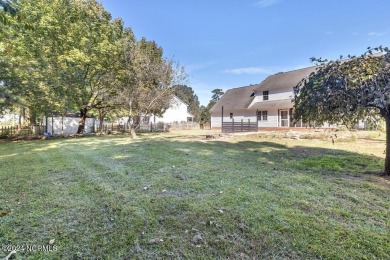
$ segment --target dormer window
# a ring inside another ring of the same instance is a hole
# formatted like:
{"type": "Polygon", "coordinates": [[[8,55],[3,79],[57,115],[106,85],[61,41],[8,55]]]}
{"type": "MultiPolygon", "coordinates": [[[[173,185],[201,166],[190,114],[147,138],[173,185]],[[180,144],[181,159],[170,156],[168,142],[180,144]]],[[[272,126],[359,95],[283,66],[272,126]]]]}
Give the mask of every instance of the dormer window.
{"type": "Polygon", "coordinates": [[[269,100],[269,91],[263,91],[263,98],[264,102],[265,100],[269,100]]]}
{"type": "Polygon", "coordinates": [[[250,97],[254,97],[255,95],[255,91],[252,91],[252,95],[251,93],[250,97]]]}

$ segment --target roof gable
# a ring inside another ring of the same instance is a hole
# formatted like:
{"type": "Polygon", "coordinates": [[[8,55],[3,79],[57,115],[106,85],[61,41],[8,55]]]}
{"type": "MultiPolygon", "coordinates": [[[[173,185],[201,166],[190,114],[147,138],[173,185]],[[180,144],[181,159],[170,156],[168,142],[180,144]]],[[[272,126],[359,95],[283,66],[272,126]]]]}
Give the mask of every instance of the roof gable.
{"type": "Polygon", "coordinates": [[[278,89],[290,87],[295,87],[300,81],[308,76],[313,72],[315,72],[315,71],[317,67],[313,66],[314,67],[311,67],[285,72],[275,74],[268,77],[264,80],[258,85],[259,87],[255,90],[263,90],[278,89]]]}
{"type": "Polygon", "coordinates": [[[274,89],[291,88],[295,87],[301,80],[305,78],[309,75],[316,70],[316,66],[300,69],[287,72],[279,73],[269,76],[259,84],[244,87],[229,89],[221,98],[210,110],[210,112],[216,112],[221,111],[222,106],[228,110],[233,110],[248,109],[255,97],[256,96],[263,91],[274,89]],[[255,95],[251,94],[255,91],[255,95]]]}
{"type": "Polygon", "coordinates": [[[255,89],[259,86],[257,85],[251,85],[245,87],[235,88],[227,90],[210,110],[210,112],[214,112],[221,111],[222,107],[222,106],[226,109],[232,110],[247,109],[249,105],[250,105],[254,98],[255,97],[250,95],[255,91],[255,89]]]}

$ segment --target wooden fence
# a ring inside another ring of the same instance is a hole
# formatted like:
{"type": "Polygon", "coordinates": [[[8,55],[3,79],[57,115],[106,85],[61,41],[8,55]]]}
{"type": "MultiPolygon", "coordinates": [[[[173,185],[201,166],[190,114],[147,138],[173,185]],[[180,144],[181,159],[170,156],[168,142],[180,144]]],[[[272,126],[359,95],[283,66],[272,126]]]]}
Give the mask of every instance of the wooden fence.
{"type": "MultiPolygon", "coordinates": [[[[146,132],[157,132],[173,130],[195,129],[199,129],[199,124],[194,122],[183,122],[179,123],[157,123],[141,124],[137,130],[139,131],[146,132]]],[[[130,125],[126,124],[119,124],[109,123],[103,125],[102,129],[98,129],[98,131],[103,132],[120,132],[124,133],[126,132],[130,132],[130,125]]]]}
{"type": "Polygon", "coordinates": [[[222,125],[222,132],[225,133],[244,132],[257,132],[258,130],[258,123],[256,122],[250,122],[249,118],[248,121],[244,121],[242,118],[241,121],[235,122],[234,119],[230,122],[223,122],[222,125]]]}
{"type": "Polygon", "coordinates": [[[44,128],[44,126],[39,125],[23,126],[21,127],[18,125],[14,126],[0,126],[0,138],[7,138],[17,136],[32,136],[36,135],[43,134],[44,128]]]}

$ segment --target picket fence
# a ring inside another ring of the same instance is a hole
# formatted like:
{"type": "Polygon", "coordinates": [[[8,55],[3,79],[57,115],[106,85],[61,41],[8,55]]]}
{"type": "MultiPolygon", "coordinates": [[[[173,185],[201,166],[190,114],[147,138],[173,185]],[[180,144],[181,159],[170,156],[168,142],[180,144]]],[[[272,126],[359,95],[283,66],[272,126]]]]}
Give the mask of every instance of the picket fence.
{"type": "Polygon", "coordinates": [[[0,126],[0,138],[5,138],[17,136],[32,136],[36,135],[43,134],[44,130],[44,126],[40,125],[22,126],[17,125],[15,126],[0,126]]]}

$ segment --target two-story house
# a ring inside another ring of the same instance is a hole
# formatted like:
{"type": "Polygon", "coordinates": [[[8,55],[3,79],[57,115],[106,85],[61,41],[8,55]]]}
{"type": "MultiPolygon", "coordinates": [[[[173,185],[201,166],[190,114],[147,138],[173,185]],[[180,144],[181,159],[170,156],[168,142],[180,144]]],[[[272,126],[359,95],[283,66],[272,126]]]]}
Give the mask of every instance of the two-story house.
{"type": "Polygon", "coordinates": [[[211,127],[214,129],[220,129],[222,125],[222,121],[227,122],[231,121],[238,122],[242,121],[247,122],[257,122],[258,129],[286,128],[295,127],[307,127],[301,122],[293,123],[293,88],[303,79],[311,73],[315,71],[316,67],[309,67],[292,71],[274,74],[268,77],[259,84],[236,88],[228,90],[212,108],[210,111],[211,115],[211,127]]]}

